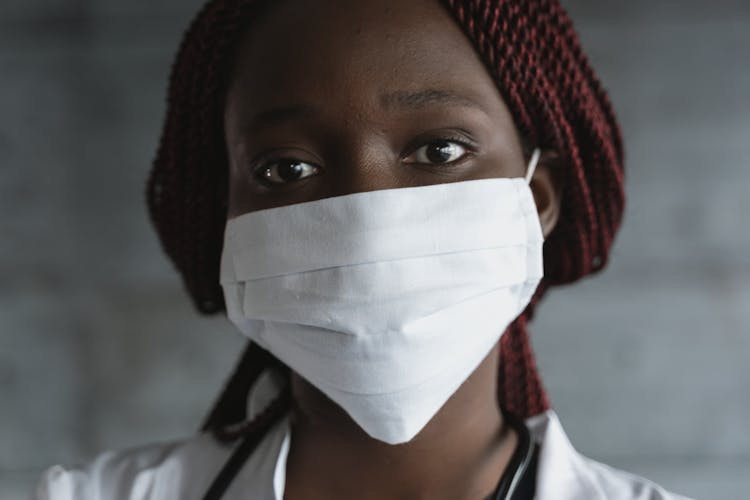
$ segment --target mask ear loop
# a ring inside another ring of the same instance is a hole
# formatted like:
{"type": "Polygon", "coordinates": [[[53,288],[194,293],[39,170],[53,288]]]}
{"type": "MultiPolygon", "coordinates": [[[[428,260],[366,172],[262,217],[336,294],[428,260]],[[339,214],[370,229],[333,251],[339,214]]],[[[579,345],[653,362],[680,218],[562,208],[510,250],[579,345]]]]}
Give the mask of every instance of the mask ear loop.
{"type": "Polygon", "coordinates": [[[539,161],[541,155],[541,151],[539,148],[535,148],[535,149],[530,160],[525,178],[526,183],[529,184],[534,174],[539,161]]]}

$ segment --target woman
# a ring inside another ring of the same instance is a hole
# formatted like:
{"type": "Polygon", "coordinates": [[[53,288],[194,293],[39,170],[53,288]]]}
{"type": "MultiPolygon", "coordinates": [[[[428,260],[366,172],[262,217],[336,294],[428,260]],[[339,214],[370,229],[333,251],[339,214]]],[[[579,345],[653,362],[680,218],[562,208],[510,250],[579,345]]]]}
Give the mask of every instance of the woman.
{"type": "Polygon", "coordinates": [[[583,458],[569,444],[542,388],[525,330],[534,308],[549,286],[571,282],[603,268],[623,211],[622,145],[611,105],[582,53],[568,18],[556,1],[318,0],[210,0],[186,34],[172,72],[167,120],[148,187],[149,208],[165,249],[178,268],[198,309],[205,313],[226,312],[250,343],[199,437],[99,456],[83,470],[49,469],[38,489],[37,498],[436,499],[678,499],[650,482],[583,458]]]}

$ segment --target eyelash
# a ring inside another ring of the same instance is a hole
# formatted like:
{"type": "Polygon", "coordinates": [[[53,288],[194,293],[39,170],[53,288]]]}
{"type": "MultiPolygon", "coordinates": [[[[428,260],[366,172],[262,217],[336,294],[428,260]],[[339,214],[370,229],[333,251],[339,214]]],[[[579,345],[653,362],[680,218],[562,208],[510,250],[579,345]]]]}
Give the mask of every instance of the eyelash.
{"type": "Polygon", "coordinates": [[[270,188],[278,188],[309,177],[320,171],[320,167],[312,163],[291,158],[280,157],[264,160],[256,167],[252,169],[253,178],[259,183],[270,188]],[[270,170],[275,166],[286,165],[290,166],[301,165],[307,166],[309,170],[314,170],[314,173],[291,181],[283,182],[276,182],[268,180],[270,170]]]}
{"type": "MultiPolygon", "coordinates": [[[[269,188],[282,188],[299,180],[303,180],[308,177],[315,175],[320,171],[320,167],[316,164],[288,157],[266,158],[255,162],[257,166],[252,169],[253,178],[259,183],[269,188]],[[268,171],[274,166],[283,164],[290,165],[298,165],[302,164],[312,168],[315,172],[295,180],[279,183],[268,180],[268,171]]],[[[414,141],[406,150],[409,153],[402,155],[401,160],[403,161],[410,156],[416,154],[420,149],[434,144],[440,142],[445,142],[457,145],[465,151],[458,159],[443,163],[431,163],[409,162],[410,164],[430,168],[438,168],[459,163],[476,154],[476,143],[463,136],[436,134],[428,137],[422,137],[414,141]]]]}
{"type": "Polygon", "coordinates": [[[477,146],[475,142],[463,136],[437,134],[430,136],[424,136],[417,139],[407,148],[408,154],[401,157],[402,161],[409,156],[413,155],[422,148],[438,142],[446,142],[460,146],[464,150],[464,154],[456,160],[440,164],[426,164],[414,162],[412,163],[430,167],[440,167],[448,165],[454,165],[463,161],[477,153],[477,146]]]}

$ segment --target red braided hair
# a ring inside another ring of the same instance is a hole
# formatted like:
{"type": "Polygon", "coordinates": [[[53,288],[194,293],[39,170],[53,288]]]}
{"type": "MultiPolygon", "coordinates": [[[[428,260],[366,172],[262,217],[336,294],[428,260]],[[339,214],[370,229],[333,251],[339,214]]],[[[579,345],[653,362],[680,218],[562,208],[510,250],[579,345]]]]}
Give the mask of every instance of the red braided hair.
{"type": "MultiPolygon", "coordinates": [[[[530,305],[501,338],[500,346],[499,401],[505,410],[524,419],[550,407],[535,364],[526,326],[535,308],[549,286],[569,283],[603,268],[623,213],[623,151],[619,128],[611,104],[582,51],[570,19],[557,0],[441,0],[480,54],[511,112],[527,150],[532,145],[556,152],[564,168],[559,174],[564,187],[559,221],[544,246],[545,276],[530,305]]],[[[198,310],[206,315],[224,310],[223,295],[218,279],[227,204],[227,153],[224,145],[223,112],[231,71],[243,30],[269,6],[267,0],[210,0],[200,11],[185,34],[173,66],[169,83],[167,114],[160,143],[147,186],[147,199],[151,217],[164,249],[178,269],[198,310]]],[[[263,369],[280,364],[256,345],[250,343],[203,427],[216,430],[244,419],[246,392],[263,369]]],[[[272,406],[279,415],[288,409],[282,403],[272,406]]]]}

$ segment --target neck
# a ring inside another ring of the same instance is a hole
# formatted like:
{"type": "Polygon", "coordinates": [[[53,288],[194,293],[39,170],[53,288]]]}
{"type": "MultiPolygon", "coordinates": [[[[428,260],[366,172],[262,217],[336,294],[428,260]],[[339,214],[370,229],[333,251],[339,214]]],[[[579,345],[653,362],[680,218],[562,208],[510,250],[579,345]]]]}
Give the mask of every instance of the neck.
{"type": "Polygon", "coordinates": [[[295,405],[292,417],[292,437],[287,469],[287,499],[306,498],[406,498],[457,499],[476,500],[484,498],[494,490],[515,449],[517,437],[505,422],[497,402],[498,347],[495,347],[478,367],[414,439],[400,445],[389,445],[370,437],[337,405],[297,375],[292,375],[292,392],[295,405]]]}

